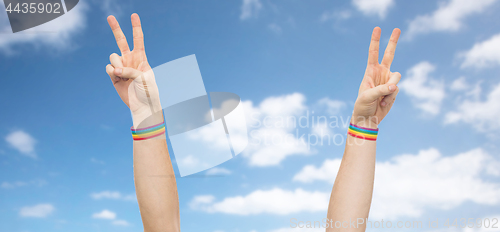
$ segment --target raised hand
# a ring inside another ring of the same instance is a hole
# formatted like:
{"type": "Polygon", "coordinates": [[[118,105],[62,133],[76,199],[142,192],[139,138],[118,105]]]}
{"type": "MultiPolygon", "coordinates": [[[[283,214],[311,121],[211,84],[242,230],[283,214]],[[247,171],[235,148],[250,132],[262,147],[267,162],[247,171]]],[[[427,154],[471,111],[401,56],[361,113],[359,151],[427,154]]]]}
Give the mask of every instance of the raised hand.
{"type": "MultiPolygon", "coordinates": [[[[175,176],[168,151],[165,136],[159,136],[144,140],[133,140],[133,157],[134,179],[139,207],[144,228],[148,232],[165,231],[180,232],[180,226],[179,203],[175,176]]],[[[147,61],[144,46],[143,34],[138,14],[132,14],[131,18],[133,29],[134,50],[130,51],[127,41],[115,17],[109,16],[108,21],[122,55],[112,54],[110,58],[110,63],[106,68],[116,90],[121,98],[130,109],[132,113],[134,128],[143,128],[163,122],[163,117],[158,90],[153,72],[147,61]]]]}
{"type": "Polygon", "coordinates": [[[107,20],[112,30],[118,46],[121,52],[121,56],[115,53],[111,54],[110,59],[110,64],[106,65],[106,70],[111,79],[116,90],[123,101],[131,110],[134,121],[134,126],[141,122],[156,112],[161,111],[161,107],[158,90],[153,72],[147,60],[144,45],[144,37],[139,16],[135,13],[131,15],[133,31],[133,39],[134,49],[130,51],[127,40],[114,16],[109,16],[107,20]]]}
{"type": "Polygon", "coordinates": [[[386,49],[381,63],[378,62],[379,52],[379,44],[381,33],[380,27],[375,27],[373,31],[370,44],[368,61],[364,76],[359,89],[358,97],[355,103],[353,115],[351,122],[357,125],[373,128],[377,128],[382,119],[387,115],[391,108],[399,91],[397,85],[401,78],[401,74],[397,72],[391,72],[390,69],[394,56],[398,39],[400,35],[401,31],[397,28],[393,30],[390,40],[386,49]]]}

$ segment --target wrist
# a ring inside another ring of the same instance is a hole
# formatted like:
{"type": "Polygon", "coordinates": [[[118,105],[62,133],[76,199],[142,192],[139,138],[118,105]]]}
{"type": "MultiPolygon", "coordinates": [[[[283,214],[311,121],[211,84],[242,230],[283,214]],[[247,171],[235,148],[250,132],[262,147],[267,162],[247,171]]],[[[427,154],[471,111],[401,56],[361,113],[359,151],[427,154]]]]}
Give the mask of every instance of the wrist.
{"type": "Polygon", "coordinates": [[[378,129],[378,124],[379,122],[377,117],[375,116],[364,116],[352,115],[350,122],[351,123],[356,126],[358,126],[373,129],[378,129]]]}
{"type": "Polygon", "coordinates": [[[355,138],[372,141],[376,141],[378,134],[378,128],[373,128],[374,125],[369,123],[365,123],[365,121],[360,121],[357,125],[351,122],[348,129],[348,135],[349,135],[355,138]],[[361,126],[361,125],[358,124],[366,124],[366,125],[361,126]],[[366,127],[368,126],[373,126],[371,127],[366,127]]]}
{"type": "Polygon", "coordinates": [[[140,109],[130,113],[132,114],[133,126],[135,128],[142,128],[151,126],[163,122],[164,120],[163,112],[160,110],[161,111],[152,112],[152,109],[148,108],[146,109],[140,109]]]}

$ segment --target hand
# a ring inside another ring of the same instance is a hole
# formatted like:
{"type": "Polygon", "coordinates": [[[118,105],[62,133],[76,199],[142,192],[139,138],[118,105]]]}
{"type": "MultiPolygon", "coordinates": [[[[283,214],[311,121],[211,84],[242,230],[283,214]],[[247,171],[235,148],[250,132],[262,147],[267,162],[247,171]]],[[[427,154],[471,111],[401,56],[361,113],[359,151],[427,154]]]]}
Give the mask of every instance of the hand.
{"type": "Polygon", "coordinates": [[[143,35],[140,19],[138,15],[134,13],[131,16],[133,31],[134,50],[130,51],[126,38],[114,16],[109,16],[107,20],[112,30],[121,53],[121,57],[114,52],[110,57],[110,64],[106,65],[106,70],[111,79],[116,90],[123,101],[131,110],[134,121],[134,126],[136,126],[145,119],[157,112],[161,111],[161,106],[159,96],[158,88],[156,84],[154,74],[149,64],[145,53],[143,35]]]}
{"type": "Polygon", "coordinates": [[[401,78],[401,74],[397,72],[391,72],[390,67],[393,60],[398,39],[401,32],[398,28],[394,29],[384,55],[382,62],[379,64],[378,60],[379,52],[379,44],[381,33],[380,27],[375,27],[373,31],[369,51],[368,64],[362,81],[359,90],[358,97],[354,106],[353,116],[350,122],[356,125],[372,128],[377,128],[381,120],[387,115],[391,108],[399,91],[397,85],[401,78]]]}

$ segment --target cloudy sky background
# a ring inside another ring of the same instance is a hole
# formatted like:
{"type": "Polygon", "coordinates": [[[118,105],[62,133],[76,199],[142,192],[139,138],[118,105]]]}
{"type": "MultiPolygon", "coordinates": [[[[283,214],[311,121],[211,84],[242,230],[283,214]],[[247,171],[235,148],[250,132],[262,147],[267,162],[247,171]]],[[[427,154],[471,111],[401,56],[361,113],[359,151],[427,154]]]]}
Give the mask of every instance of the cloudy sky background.
{"type": "Polygon", "coordinates": [[[153,67],[187,55],[196,54],[207,92],[224,91],[236,93],[242,97],[252,141],[260,140],[260,144],[252,144],[239,156],[215,168],[190,178],[178,178],[182,231],[223,232],[291,232],[323,231],[289,229],[291,217],[300,220],[322,220],[326,215],[330,191],[342,157],[343,143],[327,145],[327,138],[346,135],[344,124],[310,124],[304,128],[275,125],[266,127],[257,123],[267,117],[273,119],[286,116],[331,116],[348,121],[366,63],[370,35],[374,25],[382,28],[381,49],[384,49],[393,28],[398,27],[403,31],[391,70],[402,73],[401,90],[395,106],[380,126],[374,196],[370,217],[374,220],[421,221],[440,219],[440,228],[420,228],[409,231],[484,231],[480,229],[445,229],[442,225],[447,218],[500,218],[500,155],[498,151],[500,122],[500,23],[496,14],[500,9],[500,1],[490,0],[401,1],[393,0],[356,0],[333,3],[329,1],[281,1],[253,0],[208,2],[86,0],[62,17],[35,28],[15,34],[11,33],[6,13],[0,13],[0,68],[3,83],[0,87],[0,130],[3,135],[0,144],[0,231],[141,231],[142,227],[133,184],[130,113],[117,95],[105,72],[109,55],[118,50],[105,18],[110,14],[116,15],[126,35],[131,38],[130,13],[137,12],[141,16],[149,61],[153,67]],[[265,143],[267,136],[281,138],[291,134],[295,136],[289,143],[265,143]],[[308,144],[299,143],[302,135],[314,139],[308,144]]]}

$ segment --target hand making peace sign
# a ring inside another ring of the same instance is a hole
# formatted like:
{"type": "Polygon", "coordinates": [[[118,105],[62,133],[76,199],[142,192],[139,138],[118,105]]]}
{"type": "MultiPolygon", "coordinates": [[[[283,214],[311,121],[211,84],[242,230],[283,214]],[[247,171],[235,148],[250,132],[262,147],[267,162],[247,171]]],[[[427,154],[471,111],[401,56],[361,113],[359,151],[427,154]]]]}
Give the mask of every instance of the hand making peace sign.
{"type": "Polygon", "coordinates": [[[372,128],[376,128],[380,122],[387,114],[391,108],[399,91],[397,85],[401,78],[400,72],[391,72],[390,69],[394,56],[398,39],[401,32],[398,28],[394,29],[385,52],[381,63],[378,62],[379,50],[379,44],[381,33],[381,29],[377,26],[373,31],[371,41],[369,48],[369,54],[367,67],[359,89],[358,97],[355,103],[353,115],[351,122],[354,124],[372,128]]]}
{"type": "Polygon", "coordinates": [[[133,31],[133,39],[134,49],[130,51],[127,40],[114,16],[109,16],[107,19],[112,30],[118,46],[121,52],[121,56],[115,53],[111,54],[110,59],[110,64],[106,65],[106,70],[112,81],[117,92],[123,101],[131,110],[135,125],[154,113],[161,111],[161,107],[158,90],[153,72],[147,60],[144,45],[144,37],[139,16],[135,13],[131,15],[133,31]]]}

